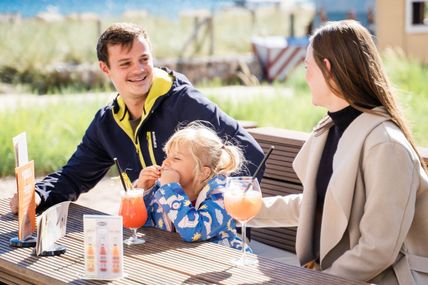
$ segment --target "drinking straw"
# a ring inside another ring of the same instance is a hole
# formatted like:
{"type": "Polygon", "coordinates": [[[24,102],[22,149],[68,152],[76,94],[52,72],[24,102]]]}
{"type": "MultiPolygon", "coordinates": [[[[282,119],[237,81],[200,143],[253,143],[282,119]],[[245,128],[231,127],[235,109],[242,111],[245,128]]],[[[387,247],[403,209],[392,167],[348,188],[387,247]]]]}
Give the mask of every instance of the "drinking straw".
{"type": "Polygon", "coordinates": [[[252,177],[254,179],[256,178],[260,171],[262,167],[265,163],[268,158],[274,149],[275,148],[272,144],[269,150],[266,154],[256,170],[252,177]]]}
{"type": "MultiPolygon", "coordinates": [[[[258,167],[254,173],[252,177],[252,181],[256,178],[262,167],[265,163],[268,158],[274,149],[275,148],[272,144],[269,150],[265,155],[263,159],[260,163],[258,167]]],[[[248,191],[252,184],[253,183],[249,184],[248,185],[244,191],[244,192],[248,191]]]]}
{"type": "Polygon", "coordinates": [[[127,190],[126,185],[124,179],[122,175],[122,171],[120,167],[119,163],[116,157],[115,156],[114,161],[117,167],[119,174],[123,187],[126,193],[127,190]]]}

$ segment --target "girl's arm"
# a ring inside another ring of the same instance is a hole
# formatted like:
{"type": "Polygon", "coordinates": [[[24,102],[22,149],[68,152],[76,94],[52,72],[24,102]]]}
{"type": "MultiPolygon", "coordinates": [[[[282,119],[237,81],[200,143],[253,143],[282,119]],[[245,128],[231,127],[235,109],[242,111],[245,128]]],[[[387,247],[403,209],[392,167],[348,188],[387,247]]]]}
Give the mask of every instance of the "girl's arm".
{"type": "Polygon", "coordinates": [[[159,188],[159,183],[157,180],[155,184],[152,188],[144,191],[144,201],[146,208],[148,216],[148,218],[144,226],[147,227],[154,226],[155,224],[153,220],[154,218],[154,214],[155,208],[153,204],[154,199],[155,199],[154,195],[159,188]]]}

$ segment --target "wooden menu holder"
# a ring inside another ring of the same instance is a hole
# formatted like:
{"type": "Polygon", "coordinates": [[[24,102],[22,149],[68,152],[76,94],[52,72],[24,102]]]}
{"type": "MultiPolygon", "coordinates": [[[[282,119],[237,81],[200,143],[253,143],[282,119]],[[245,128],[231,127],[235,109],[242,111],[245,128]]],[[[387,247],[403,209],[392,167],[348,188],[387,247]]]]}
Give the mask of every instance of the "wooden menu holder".
{"type": "Polygon", "coordinates": [[[17,184],[17,190],[19,203],[18,210],[18,237],[10,238],[10,246],[17,247],[36,247],[36,238],[32,236],[32,235],[35,230],[36,209],[35,198],[35,188],[34,165],[34,161],[30,161],[20,166],[15,168],[15,172],[17,184]]]}

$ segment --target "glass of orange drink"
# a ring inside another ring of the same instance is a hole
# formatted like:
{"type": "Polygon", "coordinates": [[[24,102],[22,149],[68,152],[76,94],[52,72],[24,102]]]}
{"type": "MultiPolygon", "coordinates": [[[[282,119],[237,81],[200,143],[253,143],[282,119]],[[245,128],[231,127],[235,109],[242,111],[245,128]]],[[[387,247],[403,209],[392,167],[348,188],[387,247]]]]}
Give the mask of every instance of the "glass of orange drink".
{"type": "Polygon", "coordinates": [[[130,245],[141,244],[145,242],[145,240],[137,236],[137,229],[145,224],[147,217],[147,212],[143,197],[144,195],[144,189],[131,189],[127,191],[121,191],[121,201],[119,213],[123,219],[123,226],[132,230],[132,236],[125,240],[124,241],[125,244],[130,245]]]}
{"type": "Polygon", "coordinates": [[[228,177],[226,183],[226,188],[224,194],[224,202],[226,210],[232,218],[240,222],[242,229],[242,238],[243,242],[242,247],[242,253],[241,257],[232,261],[233,264],[238,265],[246,265],[257,264],[257,259],[251,258],[246,254],[246,223],[259,213],[262,205],[262,196],[259,184],[257,179],[250,177],[228,177]]]}

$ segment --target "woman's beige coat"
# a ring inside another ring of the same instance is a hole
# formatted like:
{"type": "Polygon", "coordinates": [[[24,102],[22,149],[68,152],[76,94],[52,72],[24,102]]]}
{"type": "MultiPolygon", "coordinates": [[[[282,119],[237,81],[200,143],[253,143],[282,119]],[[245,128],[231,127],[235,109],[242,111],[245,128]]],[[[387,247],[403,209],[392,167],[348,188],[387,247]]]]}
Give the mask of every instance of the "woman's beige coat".
{"type": "MultiPolygon", "coordinates": [[[[320,247],[320,266],[323,271],[346,278],[384,284],[428,284],[428,177],[421,166],[417,156],[399,128],[389,120],[387,115],[382,116],[364,113],[353,121],[341,137],[333,161],[333,173],[327,189],[322,220],[320,247]]],[[[304,145],[295,160],[293,166],[304,187],[304,194],[265,198],[262,212],[248,224],[252,226],[259,227],[284,226],[298,226],[296,241],[296,250],[299,261],[303,264],[314,259],[313,246],[313,233],[316,202],[316,191],[315,180],[320,159],[328,133],[324,127],[324,131],[315,131],[304,145]]]]}

